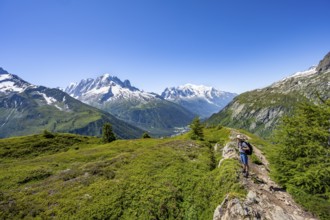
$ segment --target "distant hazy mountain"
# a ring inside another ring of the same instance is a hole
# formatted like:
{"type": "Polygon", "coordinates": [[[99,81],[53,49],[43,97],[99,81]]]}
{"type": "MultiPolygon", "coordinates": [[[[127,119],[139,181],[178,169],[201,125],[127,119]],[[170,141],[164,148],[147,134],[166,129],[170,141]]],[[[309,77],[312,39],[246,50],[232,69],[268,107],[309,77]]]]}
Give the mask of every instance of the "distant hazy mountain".
{"type": "Polygon", "coordinates": [[[166,135],[173,134],[176,128],[186,126],[190,123],[194,116],[194,114],[179,105],[163,99],[162,97],[156,94],[142,91],[137,88],[132,86],[128,80],[122,81],[118,78],[105,74],[95,79],[87,79],[83,80],[78,83],[73,83],[64,90],[73,97],[78,99],[87,104],[91,105],[108,112],[125,121],[148,131],[152,134],[157,135],[166,135]]]}
{"type": "Polygon", "coordinates": [[[209,117],[214,113],[218,112],[228,104],[238,94],[228,92],[220,91],[212,87],[202,86],[204,85],[199,85],[186,84],[186,85],[175,87],[166,88],[161,95],[164,99],[174,102],[182,106],[203,118],[209,117]]]}
{"type": "Polygon", "coordinates": [[[207,122],[210,124],[220,124],[232,127],[245,129],[265,137],[269,136],[281,117],[285,115],[289,115],[297,104],[302,101],[320,102],[320,98],[324,100],[329,99],[330,95],[330,52],[320,62],[318,66],[314,66],[307,70],[306,71],[298,72],[288,77],[265,88],[251,91],[242,94],[236,97],[231,103],[218,113],[211,116],[207,122]]]}
{"type": "Polygon", "coordinates": [[[23,80],[16,75],[11,74],[0,68],[0,137],[4,137],[24,135],[39,133],[46,129],[49,131],[75,133],[87,135],[100,135],[104,123],[111,122],[114,131],[118,137],[125,138],[133,138],[140,137],[143,131],[116,118],[110,114],[101,111],[93,107],[87,105],[71,97],[59,89],[52,89],[41,86],[35,86],[23,80]]]}

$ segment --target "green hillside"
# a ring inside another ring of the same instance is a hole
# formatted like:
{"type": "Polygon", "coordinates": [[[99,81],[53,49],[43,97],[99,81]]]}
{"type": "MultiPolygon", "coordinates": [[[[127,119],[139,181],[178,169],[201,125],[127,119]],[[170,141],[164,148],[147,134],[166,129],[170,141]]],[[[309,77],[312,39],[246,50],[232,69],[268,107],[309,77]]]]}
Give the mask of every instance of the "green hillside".
{"type": "Polygon", "coordinates": [[[248,130],[253,133],[257,134],[262,137],[267,138],[271,136],[273,131],[276,127],[281,118],[285,115],[291,115],[295,107],[300,103],[306,101],[317,102],[320,98],[325,99],[329,98],[329,86],[326,82],[330,75],[330,71],[322,74],[318,74],[305,80],[301,79],[297,80],[289,80],[280,87],[271,86],[266,88],[247,92],[235,97],[233,101],[218,113],[211,116],[207,121],[208,124],[221,124],[225,126],[248,130]],[[292,85],[299,83],[300,88],[296,88],[292,85]]]}
{"type": "MultiPolygon", "coordinates": [[[[273,133],[273,137],[271,138],[272,144],[259,138],[255,135],[243,130],[239,131],[252,138],[251,143],[259,148],[270,161],[271,172],[270,173],[272,178],[283,187],[286,191],[292,195],[295,201],[321,219],[326,220],[330,218],[330,161],[329,157],[330,151],[329,133],[330,121],[330,100],[316,104],[312,104],[308,102],[300,103],[294,110],[291,116],[286,116],[279,122],[279,126],[273,133]]],[[[252,161],[257,159],[252,154],[252,161]]]]}
{"type": "MultiPolygon", "coordinates": [[[[216,167],[222,156],[222,148],[229,140],[232,130],[220,126],[203,129],[204,141],[192,141],[189,134],[163,139],[151,139],[118,140],[104,145],[100,138],[70,134],[42,134],[29,136],[0,139],[0,219],[156,219],[212,219],[214,209],[227,197],[244,199],[247,193],[241,178],[239,161],[235,159],[227,159],[223,161],[220,168],[216,167]]],[[[328,159],[319,146],[317,141],[326,142],[324,128],[329,125],[319,117],[318,121],[323,128],[317,127],[323,138],[313,137],[313,142],[307,143],[318,152],[306,150],[306,146],[294,145],[288,149],[300,154],[297,160],[289,159],[291,153],[283,155],[283,141],[291,141],[290,136],[283,136],[282,142],[274,145],[243,130],[238,131],[250,137],[250,143],[262,151],[271,163],[271,173],[293,196],[299,203],[322,219],[329,219],[329,211],[328,159]],[[311,160],[303,156],[305,152],[310,155],[311,160]]],[[[253,164],[261,164],[260,158],[253,154],[250,159],[253,164]]],[[[315,131],[311,130],[304,134],[304,139],[315,131]]],[[[312,117],[319,115],[330,116],[315,112],[312,117]]]]}
{"type": "Polygon", "coordinates": [[[169,136],[174,134],[175,128],[180,127],[184,127],[188,125],[192,120],[196,116],[192,112],[184,108],[177,104],[159,98],[157,99],[151,100],[145,103],[133,103],[127,100],[118,101],[111,103],[105,104],[101,109],[110,113],[117,117],[119,119],[147,131],[154,136],[169,136]]]}
{"type": "Polygon", "coordinates": [[[173,138],[161,139],[118,140],[108,144],[101,144],[100,139],[89,137],[64,134],[57,134],[53,137],[49,138],[39,135],[5,139],[0,140],[0,219],[34,218],[39,219],[148,219],[211,219],[215,208],[224,198],[227,193],[240,197],[246,193],[238,182],[238,176],[234,175],[240,167],[237,160],[226,160],[223,164],[221,169],[216,169],[216,164],[221,156],[219,151],[214,151],[213,144],[218,143],[222,144],[228,141],[230,131],[224,128],[220,129],[205,129],[205,142],[188,140],[188,135],[173,138]]]}
{"type": "Polygon", "coordinates": [[[50,89],[43,87],[27,88],[24,92],[0,96],[0,138],[25,135],[36,134],[40,133],[46,129],[55,132],[66,132],[84,135],[91,135],[100,136],[103,124],[107,123],[111,123],[115,134],[120,138],[128,139],[140,137],[144,131],[119,119],[108,113],[87,105],[71,97],[65,93],[57,89],[50,89]],[[56,101],[51,105],[46,103],[44,96],[50,97],[56,101]]]}
{"type": "Polygon", "coordinates": [[[206,122],[206,123],[214,125],[220,124],[224,126],[240,129],[244,129],[265,138],[269,138],[280,121],[283,116],[290,116],[295,108],[302,102],[308,101],[316,104],[320,99],[325,100],[330,98],[330,86],[329,81],[330,75],[330,71],[325,68],[329,66],[329,61],[330,53],[325,56],[316,69],[311,69],[303,74],[294,76],[291,76],[284,79],[264,88],[246,92],[234,98],[234,100],[218,113],[212,115],[206,122]]]}

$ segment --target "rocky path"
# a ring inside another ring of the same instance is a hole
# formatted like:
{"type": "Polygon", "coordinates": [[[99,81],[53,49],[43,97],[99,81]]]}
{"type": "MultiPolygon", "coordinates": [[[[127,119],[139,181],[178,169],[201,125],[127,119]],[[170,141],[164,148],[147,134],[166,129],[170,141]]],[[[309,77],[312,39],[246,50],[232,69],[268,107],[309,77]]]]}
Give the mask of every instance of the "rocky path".
{"type": "MultiPolygon", "coordinates": [[[[251,162],[249,157],[250,174],[248,178],[245,178],[241,173],[239,176],[240,181],[248,192],[247,196],[244,201],[237,198],[228,199],[228,197],[215,209],[213,220],[238,220],[242,219],[279,220],[317,220],[313,215],[303,210],[299,205],[295,203],[290,194],[289,194],[269,178],[269,163],[260,150],[254,146],[254,153],[260,160],[261,162],[260,166],[251,162]]],[[[233,130],[231,134],[231,141],[223,148],[223,159],[219,162],[219,166],[221,166],[222,161],[229,158],[235,158],[239,160],[236,141],[235,139],[237,132],[233,130]]]]}

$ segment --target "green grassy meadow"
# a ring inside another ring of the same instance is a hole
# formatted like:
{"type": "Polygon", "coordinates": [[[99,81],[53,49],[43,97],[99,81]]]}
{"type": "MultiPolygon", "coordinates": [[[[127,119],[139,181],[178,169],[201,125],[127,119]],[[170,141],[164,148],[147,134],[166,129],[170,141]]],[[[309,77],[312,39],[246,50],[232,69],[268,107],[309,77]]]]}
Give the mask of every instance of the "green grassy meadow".
{"type": "Polygon", "coordinates": [[[37,135],[4,139],[0,140],[0,219],[152,219],[211,219],[215,208],[219,205],[228,193],[240,197],[246,193],[238,181],[238,175],[239,163],[235,160],[226,160],[220,169],[215,167],[221,156],[220,152],[215,152],[213,147],[215,143],[223,144],[229,139],[229,130],[225,128],[217,128],[205,129],[205,141],[192,141],[185,135],[172,138],[154,139],[118,140],[104,145],[99,138],[66,134],[56,134],[51,138],[47,138],[43,135],[37,135]]]}

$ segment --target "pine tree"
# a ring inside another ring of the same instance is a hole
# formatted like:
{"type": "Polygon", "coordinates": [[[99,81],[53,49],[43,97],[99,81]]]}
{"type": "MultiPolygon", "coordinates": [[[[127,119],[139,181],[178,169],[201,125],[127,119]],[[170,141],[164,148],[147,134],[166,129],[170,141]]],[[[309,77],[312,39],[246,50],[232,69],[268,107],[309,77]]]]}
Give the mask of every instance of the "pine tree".
{"type": "Polygon", "coordinates": [[[273,173],[274,177],[308,209],[317,213],[321,219],[326,219],[330,217],[330,151],[329,141],[330,115],[330,100],[318,105],[307,103],[301,103],[292,116],[284,117],[282,123],[275,133],[275,142],[278,149],[273,159],[273,163],[275,170],[273,173]],[[321,202],[324,206],[319,206],[321,202]]]}
{"type": "Polygon", "coordinates": [[[116,140],[116,138],[112,130],[112,127],[110,123],[105,123],[103,126],[102,134],[102,138],[104,143],[109,143],[115,140],[116,140]]]}
{"type": "Polygon", "coordinates": [[[203,126],[200,121],[199,117],[195,117],[190,125],[191,131],[190,135],[191,139],[196,140],[202,140],[204,139],[203,126]]]}
{"type": "Polygon", "coordinates": [[[142,136],[143,139],[150,138],[152,137],[146,132],[144,132],[142,136]]]}

